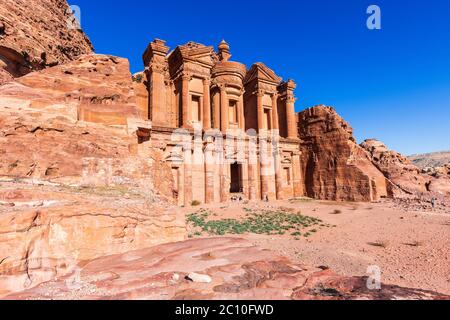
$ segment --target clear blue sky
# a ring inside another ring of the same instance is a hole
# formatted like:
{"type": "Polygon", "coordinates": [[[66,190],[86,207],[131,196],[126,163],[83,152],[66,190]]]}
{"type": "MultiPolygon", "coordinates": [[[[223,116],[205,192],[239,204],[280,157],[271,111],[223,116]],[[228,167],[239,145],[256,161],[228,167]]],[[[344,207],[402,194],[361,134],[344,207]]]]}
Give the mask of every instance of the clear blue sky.
{"type": "Polygon", "coordinates": [[[345,0],[217,1],[143,1],[69,0],[70,4],[81,6],[83,28],[93,43],[97,53],[105,53],[130,58],[132,72],[143,70],[141,56],[147,45],[154,38],[165,39],[171,48],[191,40],[215,46],[224,38],[231,46],[233,59],[249,65],[261,60],[284,78],[293,78],[298,84],[296,107],[298,111],[317,104],[331,105],[353,126],[357,139],[378,138],[394,149],[406,154],[429,152],[450,149],[450,0],[372,0],[345,0]],[[368,30],[366,8],[372,4],[380,5],[382,12],[382,30],[368,30]]]}

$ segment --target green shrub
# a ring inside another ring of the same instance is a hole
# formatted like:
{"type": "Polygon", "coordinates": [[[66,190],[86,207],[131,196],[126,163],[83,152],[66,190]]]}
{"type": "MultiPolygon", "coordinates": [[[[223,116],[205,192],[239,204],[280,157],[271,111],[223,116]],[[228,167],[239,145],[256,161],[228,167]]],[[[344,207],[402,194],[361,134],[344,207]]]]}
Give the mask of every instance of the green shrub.
{"type": "Polygon", "coordinates": [[[197,206],[201,205],[201,202],[197,200],[194,200],[191,202],[191,206],[197,206]]]}

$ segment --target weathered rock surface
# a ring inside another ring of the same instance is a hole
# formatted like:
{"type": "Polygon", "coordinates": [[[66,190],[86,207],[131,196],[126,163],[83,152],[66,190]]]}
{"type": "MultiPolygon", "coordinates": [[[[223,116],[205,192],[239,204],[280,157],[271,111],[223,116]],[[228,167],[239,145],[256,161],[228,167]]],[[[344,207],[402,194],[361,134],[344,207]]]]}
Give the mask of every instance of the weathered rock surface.
{"type": "Polygon", "coordinates": [[[299,113],[299,127],[302,155],[302,168],[305,178],[306,193],[309,197],[328,200],[361,201],[373,201],[389,195],[389,183],[378,169],[374,166],[364,150],[357,144],[353,136],[353,131],[349,124],[338,115],[333,108],[324,106],[317,106],[299,113]]]}
{"type": "Polygon", "coordinates": [[[330,270],[325,271],[293,264],[289,260],[270,251],[253,246],[250,242],[235,238],[214,238],[193,240],[156,246],[151,248],[97,259],[79,264],[72,274],[40,285],[31,289],[5,296],[4,299],[172,299],[180,300],[207,299],[231,300],[238,299],[262,300],[313,299],[335,300],[356,299],[449,299],[450,297],[433,292],[383,285],[381,290],[367,290],[367,279],[359,277],[348,278],[337,275],[330,270]],[[213,280],[209,283],[197,283],[185,279],[186,275],[193,272],[208,275],[213,280]]]}
{"type": "Polygon", "coordinates": [[[69,63],[29,74],[12,83],[0,87],[0,106],[7,107],[13,106],[19,110],[39,110],[56,115],[64,116],[74,121],[87,121],[110,125],[127,125],[127,118],[137,118],[139,114],[130,73],[128,60],[111,56],[92,54],[94,55],[85,55],[69,63]]]}
{"type": "MultiPolygon", "coordinates": [[[[18,88],[7,85],[0,88],[0,176],[15,178],[30,178],[76,185],[90,185],[101,186],[118,185],[143,186],[147,189],[155,189],[154,193],[169,197],[172,196],[170,167],[163,162],[164,155],[144,144],[139,145],[136,134],[128,134],[127,127],[113,127],[76,121],[67,110],[69,105],[61,105],[45,100],[33,99],[33,95],[38,93],[25,87],[21,95],[8,96],[9,90],[18,88]]],[[[38,96],[46,99],[45,95],[38,96]]]]}
{"type": "Polygon", "coordinates": [[[5,83],[13,81],[14,79],[10,73],[5,70],[0,68],[0,85],[5,83]]]}
{"type": "Polygon", "coordinates": [[[0,192],[0,296],[33,287],[43,282],[55,279],[73,271],[76,265],[81,262],[113,254],[125,253],[163,243],[184,240],[186,231],[184,215],[180,209],[171,207],[162,202],[156,202],[149,188],[135,188],[119,186],[81,188],[55,184],[47,185],[11,183],[3,180],[0,192]]]}
{"type": "MultiPolygon", "coordinates": [[[[2,0],[0,8],[0,67],[1,73],[6,73],[13,77],[19,77],[35,70],[40,70],[47,67],[71,61],[83,54],[88,54],[93,52],[92,44],[84,33],[73,22],[73,17],[66,0],[41,0],[37,1],[23,0],[2,0]]],[[[9,77],[0,76],[0,85],[9,77]]]]}
{"type": "Polygon", "coordinates": [[[443,168],[447,166],[450,168],[450,151],[443,151],[441,152],[437,152],[425,154],[418,154],[409,156],[408,158],[413,164],[422,169],[433,168],[443,168]]]}
{"type": "Polygon", "coordinates": [[[393,188],[397,196],[405,193],[409,195],[428,197],[441,197],[450,195],[450,179],[445,175],[440,175],[436,173],[434,176],[425,174],[407,158],[400,154],[387,148],[385,144],[375,139],[371,139],[363,142],[361,145],[369,154],[372,161],[377,167],[397,188],[393,188]]]}
{"type": "Polygon", "coordinates": [[[148,123],[133,119],[137,112],[128,60],[100,55],[84,55],[75,61],[32,73],[0,87],[0,291],[1,295],[31,287],[63,275],[77,263],[107,255],[145,248],[155,244],[182,240],[185,235],[184,216],[175,208],[166,207],[173,194],[173,181],[171,169],[164,161],[165,154],[149,147],[149,143],[139,143],[136,132],[139,127],[148,127],[148,123]]]}

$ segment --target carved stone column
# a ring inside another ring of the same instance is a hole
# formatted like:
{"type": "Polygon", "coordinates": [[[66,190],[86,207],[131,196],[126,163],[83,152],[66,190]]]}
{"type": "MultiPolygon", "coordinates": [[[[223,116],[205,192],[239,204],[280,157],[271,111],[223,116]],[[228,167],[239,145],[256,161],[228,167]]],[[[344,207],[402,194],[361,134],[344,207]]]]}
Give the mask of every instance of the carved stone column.
{"type": "Polygon", "coordinates": [[[207,130],[211,129],[211,112],[210,91],[210,80],[208,79],[204,79],[203,82],[203,130],[207,130]]]}
{"type": "Polygon", "coordinates": [[[220,86],[220,99],[221,101],[220,105],[221,113],[221,131],[225,134],[229,127],[228,107],[228,102],[226,90],[226,88],[223,84],[223,86],[220,86]]]}
{"type": "Polygon", "coordinates": [[[266,170],[265,167],[265,165],[260,161],[259,160],[260,164],[259,165],[260,169],[259,176],[260,174],[259,181],[260,193],[259,195],[261,200],[265,201],[269,197],[269,193],[268,176],[267,176],[262,172],[266,170]]]}
{"type": "Polygon", "coordinates": [[[242,92],[239,98],[238,103],[238,112],[239,124],[239,128],[243,130],[244,132],[246,129],[245,119],[244,110],[244,103],[243,92],[242,92]]]}
{"type": "Polygon", "coordinates": [[[284,198],[283,185],[283,175],[281,163],[281,156],[280,151],[278,147],[274,150],[274,156],[275,178],[276,196],[277,200],[283,200],[284,198]]]}
{"type": "Polygon", "coordinates": [[[249,138],[248,143],[249,144],[248,149],[249,154],[248,159],[248,184],[249,192],[248,196],[249,200],[257,200],[257,169],[258,165],[257,156],[257,140],[256,135],[249,134],[249,138]]]}
{"type": "Polygon", "coordinates": [[[263,102],[264,92],[260,90],[257,93],[257,108],[258,126],[258,130],[260,133],[263,129],[264,130],[268,128],[264,128],[264,109],[263,102]]]}
{"type": "Polygon", "coordinates": [[[293,139],[298,139],[298,134],[297,129],[295,112],[295,108],[294,103],[295,105],[295,99],[293,95],[289,95],[287,96],[286,105],[287,129],[288,134],[288,138],[293,139]]]}
{"type": "Polygon", "coordinates": [[[181,79],[182,79],[182,124],[183,128],[189,128],[191,119],[190,120],[189,99],[189,86],[190,76],[188,75],[183,75],[181,79]]]}
{"type": "Polygon", "coordinates": [[[229,200],[230,184],[228,180],[228,170],[229,166],[226,162],[226,157],[224,149],[220,150],[222,151],[218,151],[221,153],[219,158],[220,160],[219,170],[220,172],[220,201],[223,202],[228,202],[229,200]]]}
{"type": "Polygon", "coordinates": [[[213,203],[214,201],[214,175],[215,171],[214,150],[214,144],[212,143],[208,143],[205,148],[205,202],[206,204],[213,203]]]}
{"type": "Polygon", "coordinates": [[[279,126],[278,107],[278,94],[276,93],[275,92],[272,96],[272,110],[273,120],[273,124],[272,128],[275,130],[279,130],[279,126]]]}
{"type": "Polygon", "coordinates": [[[220,130],[220,124],[221,126],[220,119],[220,92],[214,92],[213,97],[213,128],[216,129],[220,130]]]}
{"type": "Polygon", "coordinates": [[[192,201],[192,148],[190,139],[190,135],[187,136],[189,137],[185,137],[185,141],[183,149],[183,154],[184,154],[183,158],[184,162],[184,204],[186,207],[191,205],[192,201]]]}
{"type": "Polygon", "coordinates": [[[149,100],[148,109],[148,113],[146,118],[152,120],[155,125],[168,125],[167,119],[165,116],[167,113],[165,78],[168,68],[166,57],[167,52],[169,51],[169,47],[165,46],[165,41],[158,39],[154,39],[148,46],[143,56],[144,64],[148,79],[149,100]]]}
{"type": "Polygon", "coordinates": [[[267,137],[262,137],[262,139],[260,135],[260,148],[259,152],[260,168],[261,190],[261,199],[263,200],[270,199],[270,190],[269,186],[270,180],[270,161],[269,157],[271,157],[267,141],[267,137]]]}
{"type": "Polygon", "coordinates": [[[305,195],[305,190],[304,186],[303,175],[301,166],[301,162],[300,158],[301,154],[300,152],[296,152],[293,156],[292,162],[293,184],[294,193],[294,197],[299,197],[305,195]]]}

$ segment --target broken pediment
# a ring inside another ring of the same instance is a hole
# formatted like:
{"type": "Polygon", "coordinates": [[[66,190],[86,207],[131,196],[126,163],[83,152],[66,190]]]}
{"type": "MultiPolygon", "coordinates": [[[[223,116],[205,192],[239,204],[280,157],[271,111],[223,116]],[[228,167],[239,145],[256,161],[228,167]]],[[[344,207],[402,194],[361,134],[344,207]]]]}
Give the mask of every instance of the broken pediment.
{"type": "Polygon", "coordinates": [[[187,59],[193,61],[201,62],[212,66],[214,64],[214,60],[213,56],[215,55],[214,48],[211,46],[206,46],[202,44],[193,42],[189,42],[188,44],[182,45],[178,47],[179,51],[183,59],[187,59]]]}
{"type": "Polygon", "coordinates": [[[282,78],[276,75],[274,71],[267,67],[265,64],[259,62],[254,64],[253,64],[249,71],[245,80],[245,83],[248,83],[256,79],[277,84],[281,83],[282,79],[282,78]]]}

